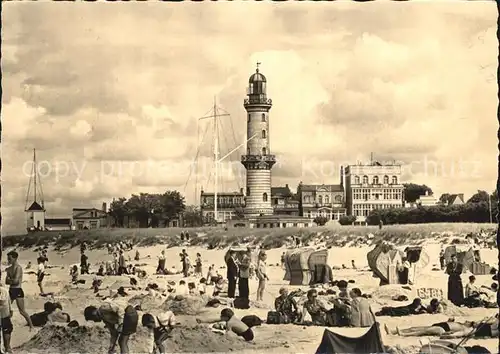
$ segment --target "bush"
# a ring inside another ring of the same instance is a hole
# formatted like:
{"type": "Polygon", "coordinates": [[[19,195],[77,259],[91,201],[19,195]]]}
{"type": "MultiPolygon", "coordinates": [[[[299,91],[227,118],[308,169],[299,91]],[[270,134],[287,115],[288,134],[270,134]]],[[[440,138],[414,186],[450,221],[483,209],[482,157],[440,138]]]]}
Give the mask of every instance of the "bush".
{"type": "Polygon", "coordinates": [[[339,223],[344,226],[348,225],[352,225],[355,222],[356,218],[355,216],[343,216],[339,218],[339,223]]]}
{"type": "Polygon", "coordinates": [[[488,203],[483,202],[477,203],[468,203],[463,205],[447,206],[443,205],[424,207],[420,206],[412,209],[406,208],[381,209],[373,210],[369,215],[366,220],[369,225],[378,225],[381,219],[385,225],[396,224],[410,224],[433,223],[488,223],[490,216],[488,203]]]}
{"type": "Polygon", "coordinates": [[[328,221],[328,219],[326,217],[322,216],[318,216],[314,218],[313,222],[317,224],[319,226],[324,226],[328,221]]]}

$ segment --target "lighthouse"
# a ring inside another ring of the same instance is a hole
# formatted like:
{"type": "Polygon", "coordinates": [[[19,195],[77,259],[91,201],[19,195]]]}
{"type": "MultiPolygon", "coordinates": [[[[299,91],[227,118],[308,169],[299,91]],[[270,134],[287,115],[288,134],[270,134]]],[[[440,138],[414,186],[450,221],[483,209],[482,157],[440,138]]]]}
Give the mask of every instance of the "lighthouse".
{"type": "Polygon", "coordinates": [[[266,77],[259,70],[260,63],[257,63],[256,72],[250,76],[247,96],[244,100],[244,107],[247,113],[247,132],[246,155],[241,156],[241,161],[246,170],[246,183],[245,216],[249,218],[274,214],[271,202],[271,170],[276,161],[275,155],[271,155],[269,133],[269,112],[272,106],[272,101],[267,97],[266,88],[266,77]]]}

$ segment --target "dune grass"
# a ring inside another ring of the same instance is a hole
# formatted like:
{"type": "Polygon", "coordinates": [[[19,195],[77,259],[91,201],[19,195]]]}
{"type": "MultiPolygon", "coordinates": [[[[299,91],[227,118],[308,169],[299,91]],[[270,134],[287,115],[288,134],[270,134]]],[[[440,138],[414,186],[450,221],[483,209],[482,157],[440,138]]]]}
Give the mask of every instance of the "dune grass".
{"type": "Polygon", "coordinates": [[[497,229],[497,224],[453,223],[434,223],[428,224],[388,225],[380,229],[376,226],[329,226],[306,228],[247,229],[243,228],[226,229],[219,227],[208,227],[183,229],[179,228],[134,229],[122,228],[92,230],[39,232],[23,235],[7,236],[2,238],[2,248],[30,248],[40,246],[53,246],[57,248],[72,248],[84,241],[93,248],[102,248],[109,243],[113,244],[122,241],[131,241],[138,246],[150,246],[158,244],[164,244],[168,247],[180,246],[181,242],[179,236],[181,231],[188,231],[191,237],[191,245],[202,245],[212,249],[225,247],[244,243],[257,244],[266,249],[278,248],[283,246],[290,237],[294,236],[300,238],[303,244],[307,244],[319,236],[324,239],[331,245],[341,245],[357,239],[364,239],[370,232],[377,238],[401,244],[410,240],[414,241],[433,238],[436,233],[448,232],[450,237],[471,233],[478,233],[481,229],[493,233],[497,229]]]}

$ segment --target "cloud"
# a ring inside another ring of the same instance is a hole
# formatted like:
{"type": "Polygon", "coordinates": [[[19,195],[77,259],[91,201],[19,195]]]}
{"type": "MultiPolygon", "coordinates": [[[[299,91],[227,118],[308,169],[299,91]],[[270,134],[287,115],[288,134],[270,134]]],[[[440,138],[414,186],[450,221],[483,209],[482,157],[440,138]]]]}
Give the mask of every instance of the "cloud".
{"type": "Polygon", "coordinates": [[[240,162],[246,138],[246,113],[243,107],[249,77],[258,61],[268,80],[268,96],[274,101],[270,113],[271,152],[279,159],[273,170],[273,185],[308,183],[338,183],[340,166],[373,158],[384,161],[399,161],[405,165],[405,180],[430,185],[436,193],[453,192],[473,193],[477,189],[493,189],[496,174],[497,141],[496,98],[497,41],[494,3],[455,4],[423,3],[399,4],[389,3],[340,3],[333,7],[326,4],[227,4],[223,11],[216,4],[204,3],[202,7],[184,4],[168,9],[160,4],[136,5],[79,4],[5,3],[2,68],[3,72],[3,183],[4,229],[8,233],[24,231],[24,208],[33,147],[37,151],[46,205],[50,215],[68,215],[74,206],[100,206],[103,201],[140,192],[159,192],[177,188],[194,204],[201,189],[213,190],[213,130],[207,120],[197,120],[209,113],[214,101],[231,116],[220,116],[220,156],[230,153],[221,164],[219,187],[227,191],[244,187],[244,169],[240,162]]]}

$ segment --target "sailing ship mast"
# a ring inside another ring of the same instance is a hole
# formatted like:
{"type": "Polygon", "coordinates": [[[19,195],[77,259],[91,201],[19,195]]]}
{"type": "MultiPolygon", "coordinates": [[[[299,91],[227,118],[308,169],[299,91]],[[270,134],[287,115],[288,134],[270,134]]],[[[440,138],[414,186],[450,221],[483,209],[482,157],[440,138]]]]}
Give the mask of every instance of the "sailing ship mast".
{"type": "Polygon", "coordinates": [[[27,211],[31,204],[27,204],[30,202],[30,195],[31,185],[33,184],[34,189],[33,194],[33,204],[39,204],[45,211],[44,204],[44,200],[42,186],[39,174],[38,169],[36,158],[36,149],[33,149],[33,157],[32,168],[29,181],[26,198],[25,209],[27,211]],[[38,192],[40,195],[40,200],[38,200],[38,192]]]}
{"type": "Polygon", "coordinates": [[[199,120],[209,119],[213,119],[214,123],[214,131],[213,135],[214,149],[214,177],[215,175],[214,182],[214,218],[218,223],[218,172],[220,159],[219,158],[219,150],[218,127],[218,121],[219,117],[226,116],[231,116],[228,113],[218,114],[216,102],[216,97],[214,97],[213,114],[211,115],[199,118],[199,120]]]}

